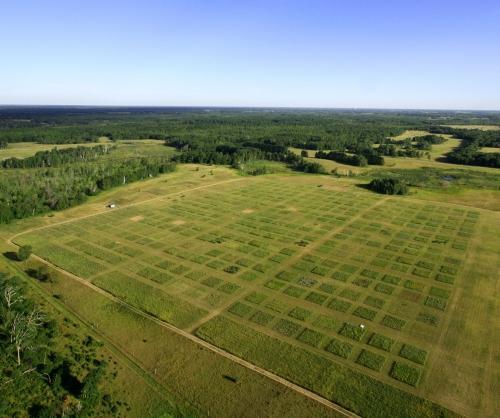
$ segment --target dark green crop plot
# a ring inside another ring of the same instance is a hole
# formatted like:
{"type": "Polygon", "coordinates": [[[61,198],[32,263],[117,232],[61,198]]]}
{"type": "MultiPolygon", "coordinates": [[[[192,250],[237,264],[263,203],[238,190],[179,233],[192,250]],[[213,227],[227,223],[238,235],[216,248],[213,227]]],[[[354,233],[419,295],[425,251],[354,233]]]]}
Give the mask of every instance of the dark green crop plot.
{"type": "Polygon", "coordinates": [[[394,362],[391,368],[390,372],[390,376],[397,380],[412,386],[417,386],[420,378],[420,371],[416,368],[407,364],[400,362],[394,362]]]}
{"type": "Polygon", "coordinates": [[[374,347],[390,352],[393,346],[395,341],[391,338],[384,336],[383,335],[374,333],[370,338],[368,342],[368,344],[374,347]]]}
{"type": "Polygon", "coordinates": [[[345,322],[339,333],[340,334],[348,338],[350,338],[356,341],[360,341],[364,334],[365,333],[365,329],[359,326],[353,325],[345,322]]]}
{"type": "Polygon", "coordinates": [[[380,371],[382,368],[386,360],[384,356],[377,354],[367,350],[362,350],[356,361],[357,363],[376,371],[380,371]]]}
{"type": "Polygon", "coordinates": [[[325,350],[336,355],[341,357],[345,359],[347,359],[351,353],[353,348],[353,345],[349,343],[341,341],[342,340],[336,339],[332,339],[325,348],[325,350]]]}
{"type": "Polygon", "coordinates": [[[302,329],[301,325],[285,319],[280,319],[276,324],[274,327],[275,330],[279,332],[279,333],[289,337],[294,335],[298,333],[300,329],[302,329]]]}
{"type": "Polygon", "coordinates": [[[427,352],[424,350],[408,344],[404,344],[401,349],[399,354],[400,356],[419,364],[424,364],[426,360],[427,356],[427,352]]]}

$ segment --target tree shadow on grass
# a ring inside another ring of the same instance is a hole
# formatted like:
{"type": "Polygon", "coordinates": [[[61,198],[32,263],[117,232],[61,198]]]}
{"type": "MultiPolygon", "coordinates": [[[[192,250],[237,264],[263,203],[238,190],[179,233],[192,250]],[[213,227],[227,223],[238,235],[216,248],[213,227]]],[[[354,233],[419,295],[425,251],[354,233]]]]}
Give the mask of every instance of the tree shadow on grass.
{"type": "Polygon", "coordinates": [[[12,251],[8,251],[3,253],[4,257],[12,261],[19,261],[17,254],[18,253],[16,253],[12,251]]]}

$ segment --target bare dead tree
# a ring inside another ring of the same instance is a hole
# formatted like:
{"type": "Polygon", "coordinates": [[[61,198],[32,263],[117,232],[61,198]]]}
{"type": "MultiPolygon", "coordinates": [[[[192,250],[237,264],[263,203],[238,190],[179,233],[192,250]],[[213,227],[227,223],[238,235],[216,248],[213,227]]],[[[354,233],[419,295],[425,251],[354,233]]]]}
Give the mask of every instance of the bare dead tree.
{"type": "Polygon", "coordinates": [[[43,325],[43,314],[36,310],[34,310],[28,313],[20,312],[15,315],[10,327],[10,341],[15,347],[17,354],[17,362],[19,367],[21,364],[21,351],[25,348],[29,346],[30,339],[36,334],[36,330],[43,325]]]}
{"type": "Polygon", "coordinates": [[[16,303],[21,301],[22,297],[18,295],[17,291],[14,287],[10,286],[6,286],[4,290],[4,299],[8,310],[10,310],[12,306],[16,303]]]}

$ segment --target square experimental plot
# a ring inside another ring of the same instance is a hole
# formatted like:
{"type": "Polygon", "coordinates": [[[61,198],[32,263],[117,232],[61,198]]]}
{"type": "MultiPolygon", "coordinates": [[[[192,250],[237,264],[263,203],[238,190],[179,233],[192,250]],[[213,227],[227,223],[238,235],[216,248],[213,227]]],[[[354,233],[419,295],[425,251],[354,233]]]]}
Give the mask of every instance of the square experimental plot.
{"type": "Polygon", "coordinates": [[[35,254],[88,281],[144,311],[176,326],[193,332],[219,314],[239,324],[310,351],[376,377],[382,377],[407,387],[417,386],[425,377],[425,370],[433,351],[433,342],[439,337],[451,298],[460,275],[465,254],[479,218],[477,211],[385,197],[360,191],[341,192],[324,187],[314,179],[299,182],[289,179],[266,177],[177,195],[69,222],[18,237],[15,243],[32,245],[35,254]]]}

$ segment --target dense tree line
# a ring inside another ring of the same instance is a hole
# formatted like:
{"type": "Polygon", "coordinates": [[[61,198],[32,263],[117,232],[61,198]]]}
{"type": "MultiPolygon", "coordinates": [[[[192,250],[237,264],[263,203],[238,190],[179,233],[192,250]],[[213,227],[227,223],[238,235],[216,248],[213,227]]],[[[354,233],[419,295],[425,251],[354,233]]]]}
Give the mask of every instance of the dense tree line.
{"type": "Polygon", "coordinates": [[[476,129],[460,129],[443,126],[432,128],[432,133],[442,133],[451,134],[456,138],[461,139],[461,145],[447,155],[447,161],[458,164],[483,166],[500,168],[500,152],[490,153],[481,152],[481,147],[495,147],[500,149],[500,130],[492,130],[488,131],[476,129]]]}
{"type": "Polygon", "coordinates": [[[0,166],[3,168],[29,168],[52,167],[61,166],[59,165],[77,162],[87,162],[92,161],[103,155],[107,154],[116,148],[105,145],[100,145],[92,147],[85,147],[81,146],[73,148],[59,149],[55,148],[49,151],[38,151],[35,155],[21,159],[15,157],[6,159],[0,162],[0,166]]]}
{"type": "Polygon", "coordinates": [[[71,207],[84,202],[90,196],[113,187],[156,176],[160,174],[173,171],[176,164],[164,158],[141,158],[139,159],[107,160],[91,163],[69,164],[58,167],[19,171],[15,170],[4,170],[0,178],[0,223],[7,223],[15,219],[19,219],[47,212],[51,210],[59,210],[71,207]]]}
{"type": "Polygon", "coordinates": [[[332,151],[328,152],[324,151],[318,151],[316,154],[316,158],[321,159],[325,159],[335,161],[344,164],[363,167],[367,165],[367,160],[364,156],[355,154],[349,154],[345,152],[339,151],[332,151]]]}
{"type": "Polygon", "coordinates": [[[61,417],[66,416],[81,417],[118,412],[118,405],[109,396],[101,392],[100,383],[106,372],[106,364],[96,357],[97,342],[91,337],[80,339],[74,335],[64,355],[56,348],[61,346],[57,341],[60,336],[58,327],[42,308],[27,297],[18,279],[10,277],[5,273],[0,272],[0,416],[8,416],[61,417]]]}

